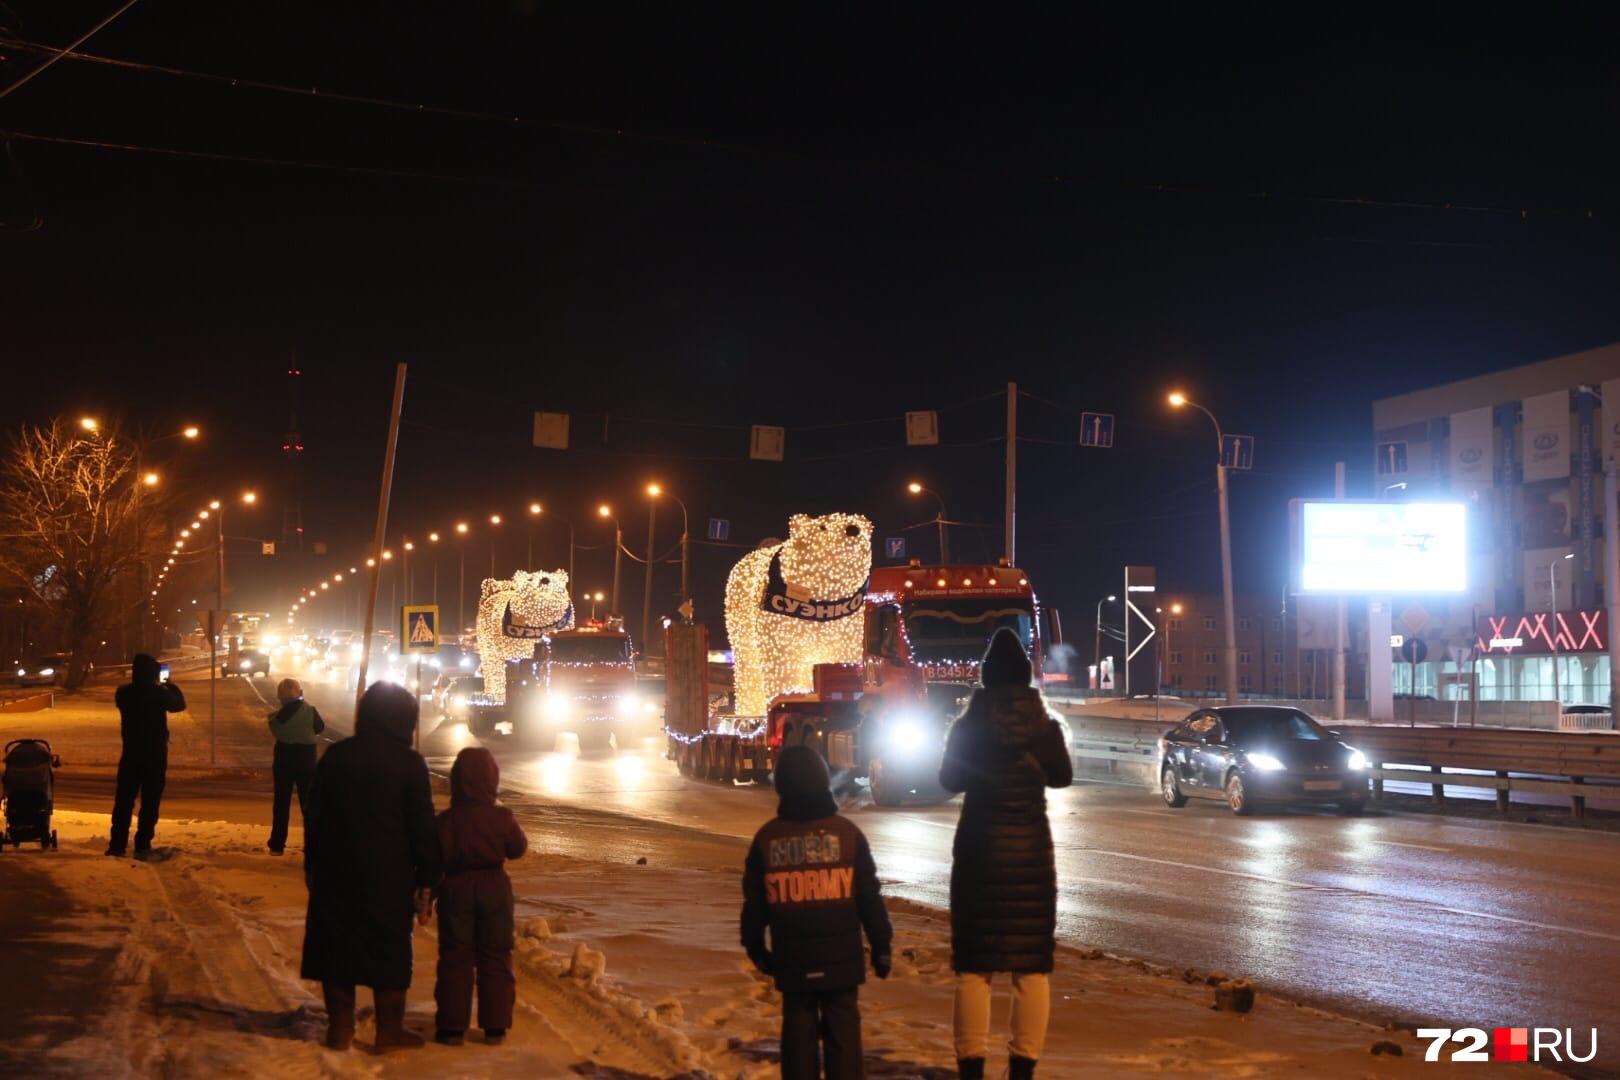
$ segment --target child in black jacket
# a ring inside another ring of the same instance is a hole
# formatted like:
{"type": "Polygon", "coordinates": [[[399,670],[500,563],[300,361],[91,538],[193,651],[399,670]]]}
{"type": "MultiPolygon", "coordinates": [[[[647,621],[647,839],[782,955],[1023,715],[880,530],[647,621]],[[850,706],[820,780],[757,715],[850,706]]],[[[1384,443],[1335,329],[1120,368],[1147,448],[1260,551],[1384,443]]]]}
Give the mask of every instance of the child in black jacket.
{"type": "Polygon", "coordinates": [[[823,1063],[828,1080],[864,1076],[858,992],[866,973],[861,931],[871,944],[872,968],[880,979],[889,975],[892,932],[867,840],[855,825],[838,815],[825,762],[814,750],[800,746],[785,749],[778,760],[774,782],[779,798],[778,816],[757,832],[746,861],[741,929],[742,945],[757,969],[773,978],[784,999],[780,1066],[785,1080],[817,1080],[823,1063]]]}

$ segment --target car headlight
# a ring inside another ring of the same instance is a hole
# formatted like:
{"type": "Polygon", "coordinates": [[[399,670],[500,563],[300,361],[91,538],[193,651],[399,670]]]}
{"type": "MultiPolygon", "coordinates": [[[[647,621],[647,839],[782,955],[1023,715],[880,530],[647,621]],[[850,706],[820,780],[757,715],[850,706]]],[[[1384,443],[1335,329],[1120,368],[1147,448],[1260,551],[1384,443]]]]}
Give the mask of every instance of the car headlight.
{"type": "Polygon", "coordinates": [[[239,669],[246,671],[251,669],[253,663],[249,660],[242,660],[239,665],[239,669]]]}
{"type": "Polygon", "coordinates": [[[1352,749],[1347,762],[1347,768],[1354,770],[1361,770],[1368,768],[1368,760],[1362,752],[1352,749]]]}
{"type": "Polygon", "coordinates": [[[1274,756],[1263,752],[1249,752],[1246,759],[1253,767],[1262,772],[1268,772],[1281,771],[1285,769],[1284,763],[1274,756]]]}
{"type": "Polygon", "coordinates": [[[617,714],[623,718],[632,718],[641,710],[641,701],[635,694],[621,695],[615,702],[617,714]]]}
{"type": "Polygon", "coordinates": [[[459,663],[459,667],[464,670],[469,670],[472,666],[471,658],[462,658],[459,663]]]}
{"type": "Polygon", "coordinates": [[[37,673],[42,677],[50,677],[54,675],[55,671],[54,667],[46,667],[48,668],[43,668],[37,673]]]}
{"type": "Polygon", "coordinates": [[[451,697],[451,706],[456,709],[465,708],[468,703],[467,695],[458,695],[451,697]]]}
{"type": "Polygon", "coordinates": [[[926,744],[928,736],[925,727],[919,720],[909,717],[903,717],[889,722],[885,729],[885,744],[891,751],[904,755],[914,754],[926,744]]]}
{"type": "Polygon", "coordinates": [[[16,672],[17,677],[24,677],[28,674],[25,669],[19,668],[16,672]]]}

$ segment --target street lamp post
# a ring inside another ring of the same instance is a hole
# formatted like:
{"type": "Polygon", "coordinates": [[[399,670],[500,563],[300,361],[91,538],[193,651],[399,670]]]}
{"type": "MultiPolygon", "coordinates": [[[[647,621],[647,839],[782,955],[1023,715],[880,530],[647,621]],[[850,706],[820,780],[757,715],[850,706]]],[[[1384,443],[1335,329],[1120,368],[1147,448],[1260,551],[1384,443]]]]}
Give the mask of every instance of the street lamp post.
{"type": "Polygon", "coordinates": [[[1228,497],[1228,471],[1223,461],[1224,437],[1218,420],[1210,410],[1188,398],[1179,391],[1168,395],[1168,403],[1175,408],[1189,406],[1203,413],[1210,421],[1215,429],[1217,452],[1216,460],[1223,595],[1225,649],[1224,647],[1225,695],[1227,704],[1236,704],[1238,698],[1237,675],[1237,654],[1228,497]]]}
{"type": "MultiPolygon", "coordinates": [[[[216,526],[216,596],[215,615],[211,618],[210,651],[211,670],[210,675],[210,766],[216,763],[217,709],[217,682],[220,673],[217,652],[217,643],[224,629],[226,563],[225,558],[224,503],[220,500],[210,501],[209,508],[213,512],[216,526]]],[[[257,496],[253,491],[246,491],[240,499],[245,505],[255,504],[257,496]]]]}
{"type": "Polygon", "coordinates": [[[1102,688],[1102,677],[1100,663],[1101,615],[1102,604],[1106,602],[1113,603],[1118,598],[1111,594],[1098,600],[1096,607],[1096,616],[1094,636],[1094,661],[1093,666],[1096,672],[1097,690],[1102,688]]]}
{"type": "Polygon", "coordinates": [[[543,510],[541,503],[535,502],[529,505],[529,522],[526,535],[527,544],[525,569],[532,571],[534,567],[533,547],[534,531],[534,520],[539,517],[543,510]]]}
{"type": "Polygon", "coordinates": [[[458,522],[455,527],[458,538],[459,570],[457,616],[457,631],[458,637],[465,632],[466,628],[464,615],[465,591],[466,540],[469,528],[466,522],[458,522]]]}
{"type": "Polygon", "coordinates": [[[588,595],[591,602],[591,621],[594,623],[597,617],[597,605],[605,599],[604,593],[598,590],[588,595]]]}
{"type": "Polygon", "coordinates": [[[943,498],[936,492],[917,482],[911,482],[908,486],[908,491],[913,494],[929,494],[937,503],[936,523],[938,531],[938,543],[941,565],[948,565],[949,561],[946,520],[948,515],[943,498]]]}
{"type": "Polygon", "coordinates": [[[656,495],[658,490],[657,485],[652,485],[648,488],[649,498],[648,504],[649,510],[648,523],[647,552],[644,573],[644,587],[640,638],[643,650],[648,650],[653,572],[656,556],[654,549],[655,545],[656,495]]]}
{"type": "MultiPolygon", "coordinates": [[[[1552,618],[1551,632],[1549,636],[1551,647],[1552,679],[1554,701],[1559,704],[1560,710],[1562,705],[1560,692],[1558,638],[1559,634],[1558,615],[1559,610],[1556,577],[1556,569],[1559,561],[1573,560],[1574,553],[1567,553],[1559,559],[1549,561],[1549,572],[1550,594],[1549,608],[1552,618]]],[[[1417,690],[1414,678],[1413,695],[1415,699],[1417,690]]]]}
{"type": "Polygon", "coordinates": [[[432,601],[435,607],[438,603],[438,549],[436,545],[440,542],[440,533],[433,531],[428,534],[429,543],[435,545],[432,550],[431,560],[432,566],[432,601]]]}
{"type": "Polygon", "coordinates": [[[491,534],[490,557],[490,577],[494,579],[497,575],[496,570],[496,550],[498,526],[502,525],[502,517],[498,514],[492,514],[488,520],[492,527],[491,534]]]}
{"type": "Polygon", "coordinates": [[[689,513],[686,504],[677,496],[664,490],[658,483],[648,485],[648,495],[654,498],[667,494],[675,501],[682,511],[681,562],[681,574],[680,595],[683,606],[690,598],[689,583],[689,560],[690,548],[689,525],[689,513]]]}
{"type": "Polygon", "coordinates": [[[609,603],[609,616],[622,614],[619,610],[619,591],[621,580],[621,560],[623,548],[622,527],[609,505],[603,504],[598,507],[599,517],[613,521],[615,527],[614,542],[614,562],[612,586],[609,603]]]}

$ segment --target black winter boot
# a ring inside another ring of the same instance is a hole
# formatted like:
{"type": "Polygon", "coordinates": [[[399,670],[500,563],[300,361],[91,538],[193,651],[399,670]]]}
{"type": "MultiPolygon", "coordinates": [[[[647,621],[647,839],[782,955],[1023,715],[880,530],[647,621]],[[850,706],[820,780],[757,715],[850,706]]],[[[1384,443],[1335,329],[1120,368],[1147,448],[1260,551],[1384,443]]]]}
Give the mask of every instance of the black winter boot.
{"type": "Polygon", "coordinates": [[[1010,1056],[1008,1076],[1010,1080],[1032,1080],[1035,1073],[1036,1059],[1024,1057],[1015,1054],[1010,1056]]]}
{"type": "Polygon", "coordinates": [[[986,1059],[982,1058],[958,1059],[958,1075],[961,1080],[983,1080],[985,1073],[986,1059]]]}

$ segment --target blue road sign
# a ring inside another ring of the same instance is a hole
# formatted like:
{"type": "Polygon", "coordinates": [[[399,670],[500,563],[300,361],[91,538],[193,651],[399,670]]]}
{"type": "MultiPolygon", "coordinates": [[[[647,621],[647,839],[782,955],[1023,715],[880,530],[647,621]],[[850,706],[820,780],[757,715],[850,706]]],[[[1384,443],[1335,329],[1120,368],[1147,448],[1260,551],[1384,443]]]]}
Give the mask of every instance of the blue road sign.
{"type": "Polygon", "coordinates": [[[885,550],[887,559],[898,560],[906,558],[906,539],[902,537],[893,537],[885,539],[885,550]]]}
{"type": "Polygon", "coordinates": [[[1079,445],[1096,448],[1111,448],[1114,441],[1114,425],[1115,417],[1111,414],[1082,412],[1079,445]]]}
{"type": "Polygon", "coordinates": [[[1253,466],[1254,438],[1248,435],[1222,435],[1221,464],[1228,469],[1239,470],[1250,470],[1253,466]]]}
{"type": "Polygon", "coordinates": [[[402,623],[401,652],[407,655],[437,652],[439,644],[439,609],[437,605],[407,605],[401,608],[402,623]]]}
{"type": "Polygon", "coordinates": [[[725,541],[729,539],[730,525],[729,519],[709,518],[708,523],[707,538],[712,541],[725,541]]]}

